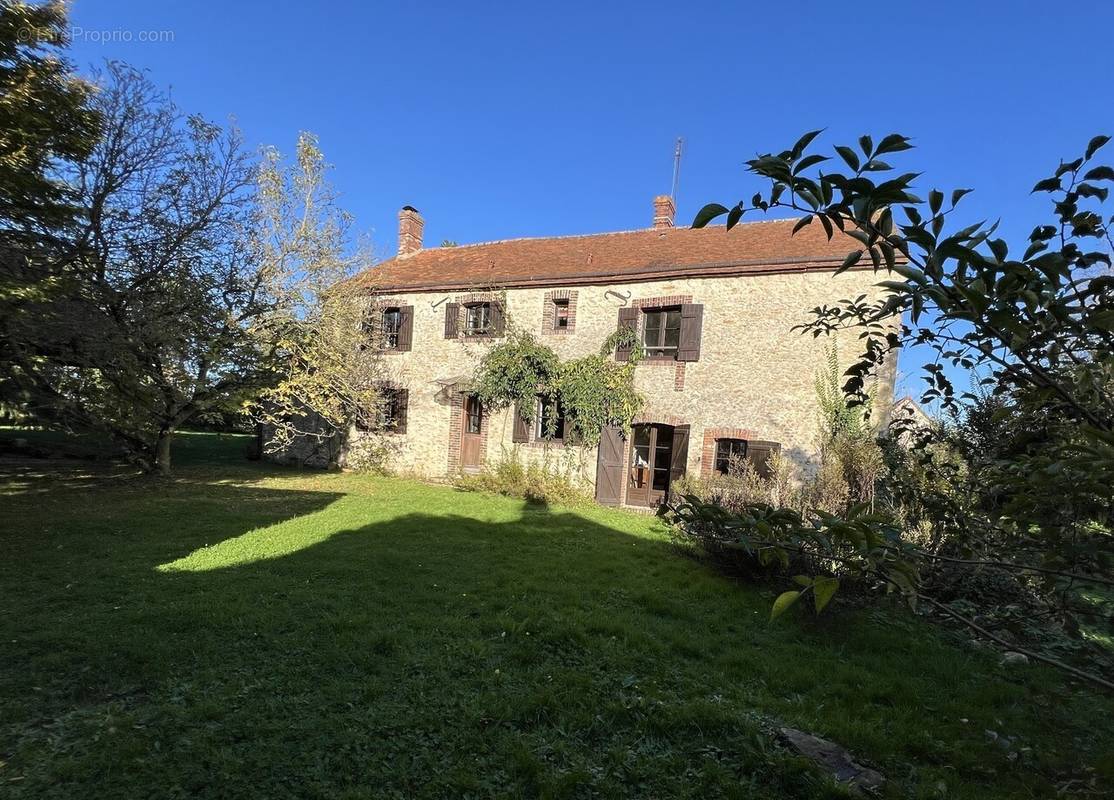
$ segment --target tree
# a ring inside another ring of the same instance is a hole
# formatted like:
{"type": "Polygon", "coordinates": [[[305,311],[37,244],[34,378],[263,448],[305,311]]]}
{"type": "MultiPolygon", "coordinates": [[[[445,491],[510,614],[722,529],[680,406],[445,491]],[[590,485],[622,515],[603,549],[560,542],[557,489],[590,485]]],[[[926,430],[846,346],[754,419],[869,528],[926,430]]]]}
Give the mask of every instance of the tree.
{"type": "Polygon", "coordinates": [[[269,354],[249,332],[253,323],[270,312],[274,302],[245,242],[254,171],[237,133],[181,111],[144,76],[126,65],[111,63],[92,102],[103,123],[103,135],[87,157],[74,167],[73,188],[80,213],[74,257],[51,267],[51,291],[27,300],[9,322],[11,376],[38,415],[55,423],[107,430],[135,462],[164,474],[170,471],[170,446],[174,432],[199,413],[235,406],[270,379],[269,354]]]}
{"type": "Polygon", "coordinates": [[[367,259],[350,241],[351,217],[337,205],[335,192],[327,180],[328,166],[314,136],[303,133],[298,141],[295,163],[288,166],[275,148],[266,149],[259,174],[257,202],[253,218],[252,251],[274,305],[274,311],[254,326],[253,333],[278,356],[278,379],[251,403],[252,415],[269,430],[267,447],[275,453],[303,443],[311,449],[344,440],[353,424],[365,430],[379,429],[384,374],[379,354],[383,331],[366,287],[351,279],[367,259]]]}
{"type": "Polygon", "coordinates": [[[24,250],[30,247],[58,246],[67,242],[64,236],[78,211],[71,188],[62,177],[66,164],[85,158],[97,140],[98,116],[89,103],[92,86],[73,74],[68,63],[59,56],[67,34],[65,6],[61,1],[39,5],[3,0],[0,4],[0,132],[0,247],[24,250]]]}
{"type": "Polygon", "coordinates": [[[60,55],[67,30],[64,4],[33,5],[5,0],[0,3],[0,249],[0,396],[7,407],[22,410],[26,400],[10,369],[17,330],[9,323],[19,318],[29,302],[46,302],[58,286],[51,280],[76,251],[76,224],[81,214],[72,184],[66,180],[75,162],[87,157],[97,139],[99,117],[89,103],[92,87],[74,75],[60,55]]]}
{"type": "MultiPolygon", "coordinates": [[[[957,207],[970,189],[930,190],[925,201],[911,190],[920,173],[898,173],[884,159],[911,148],[908,138],[894,133],[876,142],[864,135],[855,146],[835,146],[835,158],[808,152],[819,131],[803,135],[791,149],[749,160],[749,171],[769,181],[769,189],[731,207],[709,204],[695,217],[695,228],[726,214],[728,230],[748,214],[786,208],[804,214],[794,229],[821,224],[830,238],[841,231],[856,242],[837,274],[868,259],[888,294],[876,303],[857,298],[818,308],[801,330],[819,336],[841,329],[857,329],[866,347],[847,373],[843,391],[855,402],[866,401],[868,381],[892,350],[913,344],[929,346],[937,356],[923,367],[928,387],[921,399],[952,408],[978,400],[977,394],[956,392],[942,364],[986,371],[981,383],[1022,419],[1039,422],[1040,434],[980,463],[968,492],[922,492],[927,513],[948,550],[929,552],[908,542],[892,519],[853,508],[844,518],[821,514],[808,521],[785,511],[753,508],[732,517],[687,498],[669,510],[683,526],[708,531],[764,553],[768,563],[786,563],[792,555],[808,555],[813,565],[828,563],[860,578],[865,576],[961,620],[1000,643],[1005,641],[930,595],[920,579],[926,566],[943,562],[976,566],[1038,578],[1047,598],[1086,584],[1114,585],[1114,539],[1110,532],[1114,477],[1114,278],[1111,274],[1111,217],[1103,215],[1114,168],[1092,161],[1110,137],[1095,136],[1080,157],[1062,163],[1032,190],[1051,194],[1052,218],[1034,228],[1020,255],[996,234],[997,223],[957,223],[957,207]],[[977,502],[956,502],[974,493],[977,502]]],[[[815,594],[818,611],[832,597],[834,574],[799,575],[801,588],[784,594],[774,608],[779,613],[807,592],[815,594]]],[[[1113,689],[1114,685],[1038,653],[1023,651],[1113,689]]],[[[936,432],[925,430],[921,445],[930,445],[936,432]]]]}

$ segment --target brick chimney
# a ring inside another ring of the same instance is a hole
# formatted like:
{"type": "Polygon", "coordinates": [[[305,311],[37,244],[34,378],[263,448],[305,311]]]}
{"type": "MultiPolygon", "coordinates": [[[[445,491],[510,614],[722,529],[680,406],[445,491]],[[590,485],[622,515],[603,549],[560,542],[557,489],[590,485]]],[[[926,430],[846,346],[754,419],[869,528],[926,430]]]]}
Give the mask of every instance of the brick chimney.
{"type": "Polygon", "coordinates": [[[398,256],[406,256],[422,250],[422,241],[424,221],[420,214],[414,207],[407,205],[402,208],[399,213],[399,231],[398,256]]]}
{"type": "Polygon", "coordinates": [[[660,195],[655,197],[653,203],[654,207],[653,224],[653,228],[670,228],[674,227],[675,210],[675,205],[672,197],[665,195],[660,195]]]}

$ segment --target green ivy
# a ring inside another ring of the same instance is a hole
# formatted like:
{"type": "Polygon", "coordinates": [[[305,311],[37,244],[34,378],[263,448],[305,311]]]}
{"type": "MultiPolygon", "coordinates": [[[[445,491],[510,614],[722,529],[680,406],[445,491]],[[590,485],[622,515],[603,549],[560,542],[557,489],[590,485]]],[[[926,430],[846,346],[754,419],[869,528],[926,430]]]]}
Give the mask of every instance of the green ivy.
{"type": "Polygon", "coordinates": [[[605,340],[598,353],[563,362],[553,350],[540,342],[530,333],[508,325],[507,338],[488,352],[477,367],[472,384],[474,393],[492,410],[516,406],[528,422],[534,422],[537,395],[556,402],[550,417],[545,420],[544,429],[550,437],[555,431],[557,405],[565,412],[565,437],[589,447],[598,444],[603,427],[616,424],[628,432],[633,421],[644,405],[644,400],[634,387],[635,366],[642,359],[644,352],[635,332],[625,329],[617,331],[605,340]],[[611,353],[619,346],[630,349],[630,360],[616,363],[611,353]]]}

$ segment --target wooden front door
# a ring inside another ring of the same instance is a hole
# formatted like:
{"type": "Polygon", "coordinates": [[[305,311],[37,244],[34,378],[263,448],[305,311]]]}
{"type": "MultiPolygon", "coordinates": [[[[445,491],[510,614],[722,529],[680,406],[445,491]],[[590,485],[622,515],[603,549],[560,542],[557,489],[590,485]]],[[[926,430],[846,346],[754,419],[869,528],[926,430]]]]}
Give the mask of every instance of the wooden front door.
{"type": "Polygon", "coordinates": [[[630,453],[626,504],[634,505],[657,506],[668,492],[671,475],[673,440],[673,427],[665,425],[636,425],[633,429],[630,453]]]}
{"type": "Polygon", "coordinates": [[[466,469],[478,469],[482,461],[482,428],[484,423],[482,403],[474,395],[466,394],[463,399],[463,418],[461,446],[461,468],[466,469]]]}

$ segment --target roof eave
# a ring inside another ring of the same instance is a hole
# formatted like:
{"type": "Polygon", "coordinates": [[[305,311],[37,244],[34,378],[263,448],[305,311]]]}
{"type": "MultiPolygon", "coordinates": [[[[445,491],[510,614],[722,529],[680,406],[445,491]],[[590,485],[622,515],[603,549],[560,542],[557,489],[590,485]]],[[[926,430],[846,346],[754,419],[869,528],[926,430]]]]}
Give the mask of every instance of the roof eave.
{"type": "MultiPolygon", "coordinates": [[[[809,273],[833,270],[843,262],[837,258],[802,258],[776,262],[764,261],[750,261],[674,266],[623,273],[603,271],[566,276],[540,276],[487,282],[475,281],[444,281],[421,283],[379,284],[366,287],[369,293],[388,292],[428,292],[473,289],[478,286],[491,287],[496,286],[507,289],[581,285],[620,284],[679,278],[737,277],[763,275],[809,273]]],[[[860,271],[874,268],[870,262],[852,267],[849,271],[860,271]]],[[[374,267],[367,273],[375,273],[374,267]]]]}

